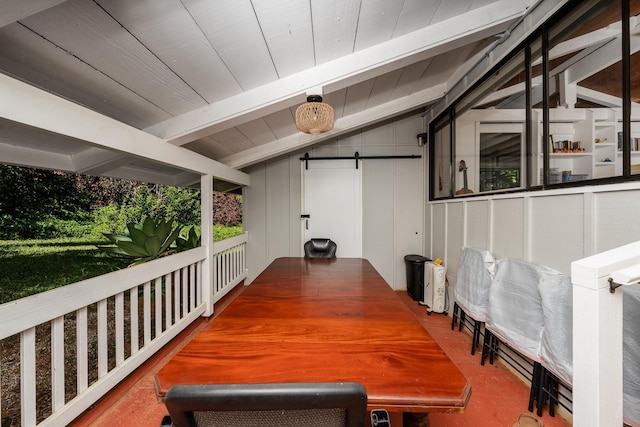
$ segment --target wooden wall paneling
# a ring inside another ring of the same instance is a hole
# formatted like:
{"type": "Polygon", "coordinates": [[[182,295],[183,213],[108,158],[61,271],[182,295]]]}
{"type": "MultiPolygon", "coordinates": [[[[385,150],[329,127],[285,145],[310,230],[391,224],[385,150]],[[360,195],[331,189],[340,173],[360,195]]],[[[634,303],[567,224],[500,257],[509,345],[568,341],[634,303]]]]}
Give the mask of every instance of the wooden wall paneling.
{"type": "Polygon", "coordinates": [[[560,195],[548,197],[530,197],[531,207],[531,215],[530,222],[532,231],[531,236],[531,252],[529,261],[549,266],[566,274],[570,273],[572,261],[583,258],[585,254],[583,243],[585,228],[583,212],[583,197],[580,193],[570,195],[560,195]]]}
{"type": "Polygon", "coordinates": [[[596,245],[596,254],[640,239],[640,191],[613,191],[594,194],[595,225],[596,245]]]}
{"type": "MultiPolygon", "coordinates": [[[[394,219],[394,166],[392,161],[364,160],[363,175],[363,257],[369,260],[384,279],[393,286],[394,282],[394,219]]],[[[364,146],[362,155],[389,155],[390,146],[364,146]]],[[[407,282],[405,277],[402,283],[407,282]]]]}
{"type": "Polygon", "coordinates": [[[496,258],[504,258],[508,257],[520,259],[524,258],[524,222],[523,218],[524,202],[522,198],[514,199],[500,199],[494,200],[492,224],[493,235],[492,240],[493,245],[492,252],[496,258]]]}
{"type": "Polygon", "coordinates": [[[246,261],[248,269],[247,284],[251,283],[269,263],[267,247],[268,218],[267,213],[267,193],[266,172],[268,165],[264,163],[248,168],[246,172],[251,176],[251,185],[243,187],[243,229],[249,232],[249,242],[246,249],[246,261]]]}
{"type": "Polygon", "coordinates": [[[461,250],[464,244],[464,232],[465,202],[450,203],[447,210],[447,239],[446,252],[440,256],[443,260],[444,264],[447,269],[447,276],[451,275],[455,276],[458,269],[461,250]]]}
{"type": "MultiPolygon", "coordinates": [[[[404,256],[408,254],[417,254],[424,255],[423,237],[424,221],[424,198],[425,192],[423,186],[423,162],[419,159],[396,159],[394,160],[382,160],[394,164],[394,198],[393,202],[394,212],[394,234],[395,238],[394,253],[394,265],[395,277],[394,282],[397,284],[406,283],[406,274],[404,262],[404,256]]],[[[395,146],[395,155],[419,155],[423,149],[416,145],[395,146]]]]}
{"type": "Polygon", "coordinates": [[[469,200],[466,204],[466,233],[464,245],[480,249],[487,249],[490,247],[489,242],[489,200],[469,200]]]}
{"type": "Polygon", "coordinates": [[[288,158],[289,164],[289,245],[290,250],[287,256],[303,256],[304,252],[302,242],[303,233],[302,228],[303,224],[301,218],[302,180],[301,180],[303,164],[299,159],[304,153],[295,153],[288,158]]]}
{"type": "Polygon", "coordinates": [[[447,310],[452,310],[455,299],[455,287],[457,280],[457,273],[460,263],[461,250],[464,245],[467,224],[468,206],[467,202],[462,202],[458,201],[449,205],[447,211],[447,237],[446,254],[443,260],[446,268],[446,276],[449,284],[448,291],[448,301],[447,310]]]}
{"type": "Polygon", "coordinates": [[[445,253],[447,234],[447,208],[448,204],[444,203],[432,205],[432,238],[431,253],[425,255],[433,260],[437,257],[443,257],[445,253]]]}

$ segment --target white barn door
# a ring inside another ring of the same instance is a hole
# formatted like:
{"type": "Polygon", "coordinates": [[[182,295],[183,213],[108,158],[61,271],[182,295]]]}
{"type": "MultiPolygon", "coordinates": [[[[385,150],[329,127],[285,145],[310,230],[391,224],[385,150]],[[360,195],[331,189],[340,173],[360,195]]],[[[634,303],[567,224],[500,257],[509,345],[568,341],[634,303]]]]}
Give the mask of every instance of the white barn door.
{"type": "Polygon", "coordinates": [[[318,161],[301,162],[303,169],[303,202],[302,211],[303,243],[311,238],[329,238],[337,244],[336,256],[342,258],[362,258],[362,162],[358,162],[360,168],[356,169],[355,160],[320,160],[318,161]],[[304,168],[306,162],[309,168],[304,168]]]}

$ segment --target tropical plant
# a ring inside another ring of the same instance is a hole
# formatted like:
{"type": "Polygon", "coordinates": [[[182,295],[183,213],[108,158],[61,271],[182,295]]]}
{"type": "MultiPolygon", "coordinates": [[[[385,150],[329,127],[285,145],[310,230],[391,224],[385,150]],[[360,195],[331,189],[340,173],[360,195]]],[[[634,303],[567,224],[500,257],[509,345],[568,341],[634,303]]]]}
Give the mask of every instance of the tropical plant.
{"type": "Polygon", "coordinates": [[[130,266],[136,265],[168,255],[177,251],[173,245],[179,235],[181,227],[177,224],[174,228],[174,219],[170,219],[166,221],[162,218],[156,219],[147,216],[141,223],[127,223],[128,234],[117,234],[105,233],[104,236],[110,241],[110,245],[98,245],[99,249],[115,255],[134,259],[134,262],[130,266]]]}
{"type": "Polygon", "coordinates": [[[191,226],[188,231],[186,237],[178,236],[176,240],[176,247],[178,252],[187,251],[185,250],[193,249],[201,245],[201,238],[196,231],[194,226],[191,226]]]}

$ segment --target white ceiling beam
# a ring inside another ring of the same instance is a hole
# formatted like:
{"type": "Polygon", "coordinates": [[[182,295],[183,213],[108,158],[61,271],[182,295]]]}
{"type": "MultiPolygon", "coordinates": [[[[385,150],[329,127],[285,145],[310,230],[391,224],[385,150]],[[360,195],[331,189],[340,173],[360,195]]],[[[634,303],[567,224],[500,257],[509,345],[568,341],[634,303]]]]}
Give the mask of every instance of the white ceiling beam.
{"type": "Polygon", "coordinates": [[[601,92],[586,88],[586,87],[577,86],[576,90],[577,92],[577,97],[584,100],[608,107],[615,108],[622,108],[622,98],[609,95],[601,92]]]}
{"type": "Polygon", "coordinates": [[[177,145],[182,145],[212,134],[264,116],[305,101],[306,91],[316,87],[324,87],[324,93],[330,93],[405,66],[416,61],[420,61],[477,40],[506,30],[511,23],[526,13],[532,2],[525,0],[502,0],[424,28],[381,44],[323,64],[306,71],[295,74],[173,118],[149,127],[144,130],[177,145]]]}
{"type": "MultiPolygon", "coordinates": [[[[618,37],[621,33],[620,22],[611,25],[605,28],[602,28],[560,43],[553,47],[549,52],[550,59],[555,59],[572,53],[581,51],[593,47],[597,47],[602,45],[616,37],[618,37]]],[[[533,65],[537,65],[541,63],[541,59],[538,59],[533,65]]]]}
{"type": "Polygon", "coordinates": [[[511,86],[506,87],[506,88],[494,91],[490,93],[484,98],[480,101],[476,103],[475,107],[479,107],[490,104],[493,104],[503,99],[511,97],[515,95],[519,95],[524,93],[526,87],[524,83],[518,83],[511,86]]]}
{"type": "Polygon", "coordinates": [[[109,175],[120,179],[143,182],[148,182],[170,186],[185,186],[185,184],[190,183],[197,179],[199,181],[200,177],[195,178],[193,173],[186,172],[175,175],[171,175],[158,171],[147,169],[133,167],[125,166],[115,168],[109,172],[109,175]]]}
{"type": "Polygon", "coordinates": [[[26,18],[30,16],[66,1],[67,0],[3,0],[1,7],[2,10],[0,14],[0,28],[26,18]]]}
{"type": "Polygon", "coordinates": [[[446,85],[442,84],[378,106],[336,120],[334,128],[329,132],[319,135],[312,135],[300,133],[229,156],[219,160],[231,167],[239,169],[303,148],[328,140],[375,123],[424,106],[440,98],[446,91],[446,85]]]}
{"type": "Polygon", "coordinates": [[[250,184],[250,177],[246,174],[230,168],[223,164],[186,149],[169,144],[156,137],[44,91],[31,86],[5,75],[0,74],[0,117],[8,120],[51,132],[88,143],[93,146],[128,154],[152,161],[201,174],[209,174],[219,179],[245,185],[250,184]]]}
{"type": "Polygon", "coordinates": [[[73,165],[69,155],[62,154],[18,146],[11,143],[11,141],[7,141],[3,138],[0,138],[0,159],[2,159],[2,163],[11,164],[36,168],[74,172],[73,165]]]}
{"type": "MultiPolygon", "coordinates": [[[[609,66],[621,61],[621,40],[618,38],[613,40],[589,55],[572,65],[568,69],[568,83],[577,83],[588,77],[593,75],[609,66]]],[[[630,49],[630,53],[633,54],[640,51],[640,37],[635,36],[631,38],[630,49]]]]}
{"type": "Polygon", "coordinates": [[[96,147],[89,147],[88,149],[84,150],[79,153],[72,156],[72,161],[77,172],[79,173],[91,175],[101,175],[106,171],[130,162],[124,154],[118,152],[110,151],[96,147]]]}

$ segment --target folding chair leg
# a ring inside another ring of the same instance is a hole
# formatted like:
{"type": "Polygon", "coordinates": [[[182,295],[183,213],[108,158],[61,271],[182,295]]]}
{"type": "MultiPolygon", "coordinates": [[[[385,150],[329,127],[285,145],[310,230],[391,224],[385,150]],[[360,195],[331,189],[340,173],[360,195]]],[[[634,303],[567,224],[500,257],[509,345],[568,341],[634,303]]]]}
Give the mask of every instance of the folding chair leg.
{"type": "Polygon", "coordinates": [[[466,320],[466,314],[464,310],[460,309],[460,318],[459,327],[459,331],[462,331],[464,324],[466,320]]]}
{"type": "Polygon", "coordinates": [[[537,401],[538,405],[538,415],[541,416],[542,406],[542,396],[543,390],[542,384],[544,381],[546,371],[539,362],[534,362],[531,384],[529,401],[528,410],[533,413],[534,407],[534,402],[537,401]]]}
{"type": "Polygon", "coordinates": [[[499,341],[492,333],[491,338],[491,343],[489,355],[489,361],[493,366],[494,360],[494,356],[497,354],[499,341]]]}
{"type": "Polygon", "coordinates": [[[454,330],[458,314],[459,307],[457,303],[458,302],[454,302],[453,314],[452,317],[451,330],[454,330]]]}
{"type": "Polygon", "coordinates": [[[481,365],[484,366],[485,362],[485,360],[490,351],[490,347],[492,346],[492,336],[491,332],[486,329],[485,330],[484,340],[483,342],[481,360],[481,365]]]}
{"type": "Polygon", "coordinates": [[[557,379],[554,375],[550,375],[549,382],[549,415],[554,418],[555,414],[555,405],[559,403],[559,384],[557,379]]]}
{"type": "Polygon", "coordinates": [[[471,355],[475,355],[475,348],[479,345],[480,331],[480,322],[478,321],[474,321],[474,328],[472,342],[471,351],[471,355]]]}

